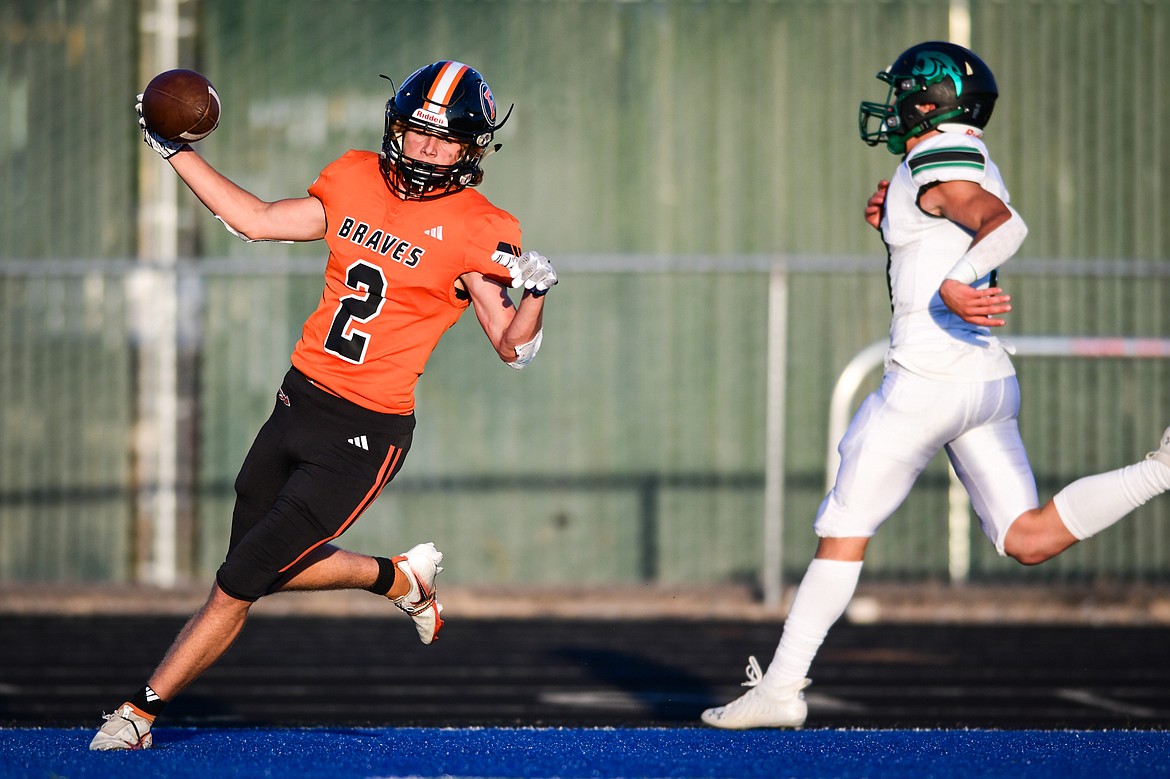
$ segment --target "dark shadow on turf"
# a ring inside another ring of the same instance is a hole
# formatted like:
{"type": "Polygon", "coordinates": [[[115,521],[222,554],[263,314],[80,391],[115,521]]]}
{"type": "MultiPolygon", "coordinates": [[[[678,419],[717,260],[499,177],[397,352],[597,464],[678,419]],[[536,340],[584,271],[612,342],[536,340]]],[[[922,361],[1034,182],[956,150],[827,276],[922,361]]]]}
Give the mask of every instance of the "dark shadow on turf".
{"type": "Polygon", "coordinates": [[[707,681],[680,667],[655,661],[643,655],[597,648],[564,648],[554,653],[558,658],[579,667],[593,684],[586,688],[559,693],[567,704],[575,702],[576,711],[595,709],[599,713],[622,719],[627,712],[630,720],[644,724],[648,721],[667,723],[696,723],[703,708],[722,703],[717,690],[710,686],[707,681]]]}

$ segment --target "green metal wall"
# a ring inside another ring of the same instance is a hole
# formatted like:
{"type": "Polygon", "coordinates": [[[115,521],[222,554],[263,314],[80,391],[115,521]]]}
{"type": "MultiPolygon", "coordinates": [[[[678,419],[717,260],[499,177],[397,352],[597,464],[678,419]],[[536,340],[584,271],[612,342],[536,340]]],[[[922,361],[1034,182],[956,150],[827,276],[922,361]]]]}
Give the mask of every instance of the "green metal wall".
{"type": "MultiPolygon", "coordinates": [[[[198,150],[237,181],[266,199],[300,195],[327,163],[348,148],[378,148],[388,87],[430,60],[455,57],[478,67],[512,117],[498,138],[505,148],[486,163],[485,194],[521,218],[526,245],[564,262],[564,283],[550,297],[544,349],[535,365],[520,375],[500,366],[470,317],[446,336],[419,387],[419,433],[402,476],[344,540],[354,548],[385,553],[430,537],[449,553],[452,582],[755,581],[761,564],[767,292],[765,274],[741,270],[750,255],[799,255],[811,268],[835,258],[871,257],[871,270],[793,273],[789,304],[785,568],[797,576],[812,549],[811,519],[823,494],[828,395],[838,372],[858,350],[884,335],[888,322],[883,247],[860,217],[865,198],[898,160],[856,138],[857,103],[886,94],[873,75],[909,44],[949,34],[946,2],[724,2],[191,0],[191,62],[214,81],[225,106],[221,126],[198,150]],[[648,272],[647,265],[689,255],[717,259],[704,271],[648,272]],[[595,271],[616,255],[642,272],[595,271]]],[[[133,303],[120,272],[38,276],[34,260],[82,261],[134,255],[137,165],[148,164],[132,126],[138,22],[130,4],[89,0],[55,4],[19,0],[0,7],[0,101],[19,110],[0,112],[0,259],[0,390],[5,413],[0,450],[0,549],[0,580],[127,579],[137,552],[128,439],[133,425],[133,303]],[[56,340],[35,322],[54,299],[81,321],[56,340]],[[90,299],[101,303],[101,316],[79,314],[90,299]]],[[[1170,107],[1156,77],[1170,66],[1170,2],[1042,0],[1024,3],[970,1],[972,46],[994,67],[1003,92],[987,139],[1031,231],[1021,258],[1103,262],[1099,276],[1038,272],[1008,277],[1018,304],[1008,333],[1160,336],[1170,332],[1166,278],[1109,278],[1121,260],[1168,261],[1170,107]]],[[[271,402],[302,320],[318,300],[323,246],[247,246],[230,237],[184,192],[185,287],[196,309],[197,489],[187,532],[188,574],[204,578],[223,555],[235,471],[271,402]]],[[[1018,360],[1025,396],[1022,426],[1044,497],[1075,476],[1132,461],[1151,447],[1170,415],[1170,371],[1158,363],[1018,360]]],[[[973,576],[1034,581],[1093,576],[1170,577],[1165,500],[1043,569],[1025,570],[999,559],[976,537],[973,576]]],[[[866,576],[918,577],[945,573],[946,471],[938,461],[873,546],[866,576]]]]}
{"type": "Polygon", "coordinates": [[[135,247],[134,199],[137,151],[132,133],[127,133],[127,120],[133,121],[133,106],[137,23],[134,3],[94,2],[45,3],[34,0],[8,0],[0,5],[0,237],[0,258],[91,258],[131,256],[135,247]]]}
{"type": "Polygon", "coordinates": [[[136,17],[133,3],[93,2],[49,3],[19,0],[0,3],[0,260],[33,258],[32,264],[0,266],[0,581],[66,580],[71,578],[123,580],[129,577],[133,531],[130,441],[133,394],[124,265],[113,272],[98,259],[132,255],[135,243],[134,198],[137,151],[127,125],[132,119],[136,17]]]}

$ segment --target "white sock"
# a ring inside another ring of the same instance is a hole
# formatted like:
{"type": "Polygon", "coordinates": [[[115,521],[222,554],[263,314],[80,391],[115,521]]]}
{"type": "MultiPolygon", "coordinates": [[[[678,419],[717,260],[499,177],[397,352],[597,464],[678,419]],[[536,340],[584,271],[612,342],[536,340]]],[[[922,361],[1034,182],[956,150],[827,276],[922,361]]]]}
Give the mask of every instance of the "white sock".
{"type": "Polygon", "coordinates": [[[812,662],[831,627],[843,614],[855,591],[863,564],[856,562],[814,559],[810,564],[795,596],[784,625],[783,633],[773,659],[761,682],[764,689],[786,686],[806,678],[812,662]]]}
{"type": "Polygon", "coordinates": [[[1099,533],[1154,497],[1170,489],[1170,468],[1156,460],[1145,460],[1117,470],[1082,478],[1068,485],[1054,496],[1053,501],[1064,524],[1073,535],[1082,540],[1099,533]]]}

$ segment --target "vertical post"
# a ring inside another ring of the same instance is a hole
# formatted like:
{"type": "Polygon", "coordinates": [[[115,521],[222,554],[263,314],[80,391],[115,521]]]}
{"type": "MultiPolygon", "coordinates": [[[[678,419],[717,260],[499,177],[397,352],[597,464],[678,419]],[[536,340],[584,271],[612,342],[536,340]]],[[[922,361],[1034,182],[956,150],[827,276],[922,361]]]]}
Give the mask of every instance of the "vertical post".
{"type": "Polygon", "coordinates": [[[970,498],[958,478],[953,466],[948,466],[949,471],[948,490],[948,576],[951,583],[964,583],[968,580],[971,564],[970,533],[971,519],[970,498]]]}
{"type": "Polygon", "coordinates": [[[786,395],[788,273],[786,269],[774,266],[770,271],[768,290],[768,333],[767,344],[765,484],[763,525],[764,531],[764,557],[762,586],[765,606],[778,607],[782,597],[783,519],[785,451],[785,419],[786,395]]]}
{"type": "MultiPolygon", "coordinates": [[[[971,509],[969,496],[958,480],[953,468],[949,466],[948,513],[948,562],[949,578],[952,583],[966,583],[970,568],[970,543],[971,509]]],[[[950,0],[948,20],[948,35],[951,42],[969,48],[971,44],[971,24],[969,0],[950,0]]]]}
{"type": "Polygon", "coordinates": [[[657,585],[660,571],[659,560],[659,495],[661,491],[660,477],[648,475],[641,482],[639,488],[640,520],[641,576],[643,582],[657,585]]]}
{"type": "MultiPolygon", "coordinates": [[[[178,311],[177,269],[178,247],[178,188],[175,175],[144,145],[139,176],[139,270],[130,281],[138,352],[137,420],[134,443],[137,463],[139,535],[136,580],[161,586],[172,586],[177,582],[178,482],[179,462],[178,311]]],[[[142,56],[140,68],[142,86],[155,74],[179,66],[180,0],[156,0],[141,18],[142,56]]]]}
{"type": "Polygon", "coordinates": [[[953,43],[967,48],[971,48],[970,9],[969,0],[950,0],[948,19],[948,39],[953,43]]]}

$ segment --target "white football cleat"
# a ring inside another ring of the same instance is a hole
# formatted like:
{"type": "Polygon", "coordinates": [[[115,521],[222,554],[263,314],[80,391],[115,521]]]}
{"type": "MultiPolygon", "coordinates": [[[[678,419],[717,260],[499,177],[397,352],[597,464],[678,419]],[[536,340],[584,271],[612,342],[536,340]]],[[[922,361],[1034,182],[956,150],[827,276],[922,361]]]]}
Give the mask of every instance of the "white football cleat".
{"type": "Polygon", "coordinates": [[[1159,449],[1151,452],[1146,455],[1146,459],[1155,459],[1170,467],[1170,426],[1163,433],[1160,443],[1159,449]]]}
{"type": "Polygon", "coordinates": [[[704,723],[719,728],[737,730],[768,727],[777,728],[801,728],[807,717],[807,705],[802,691],[811,683],[807,678],[777,689],[763,688],[759,686],[762,676],[757,659],[752,655],[747,668],[748,681],[741,684],[752,688],[742,696],[723,706],[707,709],[702,713],[701,718],[704,723]]]}
{"type": "Polygon", "coordinates": [[[138,750],[151,748],[153,741],[151,731],[153,721],[126,701],[112,713],[102,715],[106,722],[96,733],[89,746],[90,750],[106,751],[111,750],[138,750]]]}
{"type": "Polygon", "coordinates": [[[421,643],[429,645],[436,639],[443,624],[441,617],[442,606],[436,599],[435,578],[444,569],[439,565],[443,557],[432,542],[417,545],[401,555],[392,558],[392,563],[410,580],[410,591],[405,595],[391,599],[394,604],[413,618],[421,643]]]}

